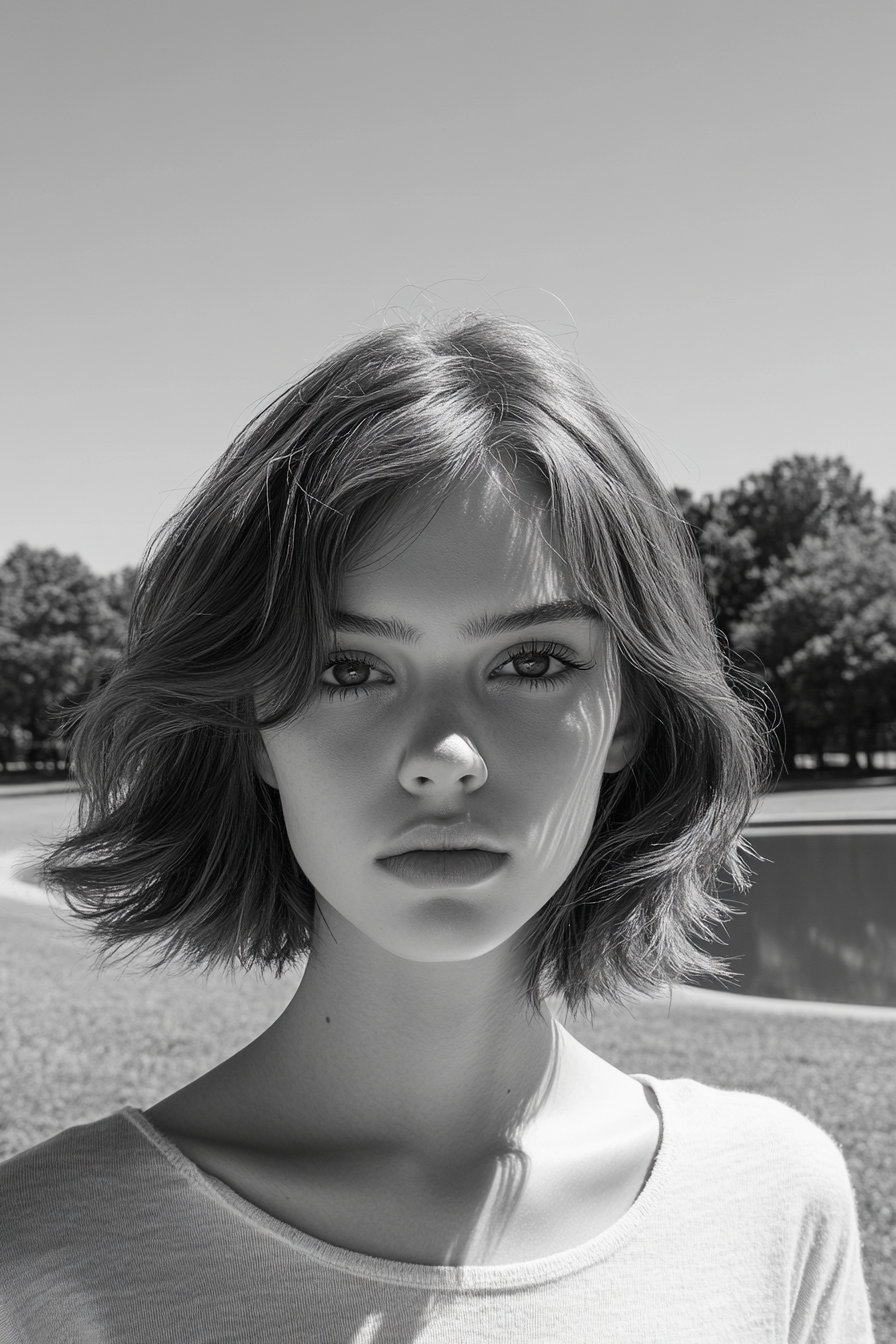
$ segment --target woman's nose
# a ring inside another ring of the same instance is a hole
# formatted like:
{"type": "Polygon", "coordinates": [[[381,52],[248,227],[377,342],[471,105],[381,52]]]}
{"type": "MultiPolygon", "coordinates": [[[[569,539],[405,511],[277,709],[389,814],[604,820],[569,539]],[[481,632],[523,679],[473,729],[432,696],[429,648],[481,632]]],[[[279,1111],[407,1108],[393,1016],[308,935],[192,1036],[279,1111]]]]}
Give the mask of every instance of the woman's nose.
{"type": "Polygon", "coordinates": [[[411,794],[434,794],[460,786],[466,794],[483,786],[489,776],[484,760],[468,738],[455,733],[442,738],[426,749],[416,748],[407,754],[399,769],[399,783],[411,794]]]}

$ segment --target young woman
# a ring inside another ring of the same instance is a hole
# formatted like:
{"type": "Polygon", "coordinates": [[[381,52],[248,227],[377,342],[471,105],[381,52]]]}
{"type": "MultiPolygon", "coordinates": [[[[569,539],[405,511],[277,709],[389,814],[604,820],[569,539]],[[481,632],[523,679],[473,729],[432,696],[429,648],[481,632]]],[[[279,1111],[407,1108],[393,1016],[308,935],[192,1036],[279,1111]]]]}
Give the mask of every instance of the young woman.
{"type": "Polygon", "coordinates": [[[352,1342],[474,1341],[857,1344],[871,1337],[853,1193],[840,1150],[813,1122],[771,1098],[621,1072],[576,1042],[547,1009],[552,993],[576,1010],[597,997],[616,1002],[727,968],[695,945],[727,911],[712,886],[721,865],[741,881],[738,845],[762,775],[762,733],[727,679],[684,527],[643,458],[577,367],[536,331],[491,317],[472,315],[363,336],[302,379],[242,433],[154,546],[141,571],[126,656],[81,717],[74,750],[83,798],[80,831],[49,855],[44,872],[105,950],[157,940],[163,961],[306,969],[286,1012],[246,1048],[171,1096],[63,1132],[0,1167],[0,1340],[352,1342]]]}

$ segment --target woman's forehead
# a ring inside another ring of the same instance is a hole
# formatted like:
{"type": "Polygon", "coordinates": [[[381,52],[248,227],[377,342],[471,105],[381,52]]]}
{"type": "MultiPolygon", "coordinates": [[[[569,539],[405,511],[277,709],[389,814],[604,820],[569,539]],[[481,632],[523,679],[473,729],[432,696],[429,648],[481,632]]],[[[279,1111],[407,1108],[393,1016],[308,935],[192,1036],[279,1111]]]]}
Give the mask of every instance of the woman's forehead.
{"type": "Polygon", "coordinates": [[[549,488],[531,468],[519,467],[513,469],[494,461],[473,474],[451,483],[421,486],[398,495],[392,503],[386,505],[380,518],[368,532],[351,566],[381,562],[382,557],[408,545],[425,532],[432,537],[450,534],[458,538],[480,528],[496,527],[511,542],[534,533],[550,538],[555,530],[549,488]]]}
{"type": "Polygon", "coordinates": [[[560,551],[553,542],[548,491],[542,483],[519,475],[510,480],[495,473],[484,473],[472,481],[459,483],[438,498],[401,504],[375,530],[343,580],[339,607],[345,609],[348,602],[369,604],[384,596],[394,603],[435,602],[452,607],[473,601],[478,609],[487,593],[491,601],[521,605],[553,601],[572,595],[572,580],[560,551]]]}

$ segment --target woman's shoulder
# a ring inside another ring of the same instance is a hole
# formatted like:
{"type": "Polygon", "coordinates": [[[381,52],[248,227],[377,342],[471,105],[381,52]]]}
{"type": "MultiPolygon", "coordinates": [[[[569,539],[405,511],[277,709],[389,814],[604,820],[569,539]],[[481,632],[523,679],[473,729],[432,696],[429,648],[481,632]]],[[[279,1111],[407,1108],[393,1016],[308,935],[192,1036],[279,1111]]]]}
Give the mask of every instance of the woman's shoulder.
{"type": "Polygon", "coordinates": [[[793,1140],[837,1148],[836,1144],[826,1130],[792,1102],[761,1092],[710,1084],[692,1078],[654,1079],[642,1074],[634,1074],[636,1078],[655,1083],[680,1115],[688,1117],[693,1123],[714,1126],[723,1123],[737,1131],[743,1130],[751,1132],[762,1130],[786,1143],[793,1140]]]}
{"type": "Polygon", "coordinates": [[[129,1120],[126,1109],[90,1122],[72,1126],[0,1162],[0,1257],[16,1250],[20,1253],[49,1233],[64,1233],[68,1226],[84,1229],[84,1218],[96,1220],[98,1226],[109,1219],[122,1193],[139,1178],[141,1157],[145,1158],[145,1142],[129,1120]]]}
{"type": "Polygon", "coordinates": [[[749,1180],[755,1193],[764,1191],[791,1200],[793,1206],[827,1208],[837,1204],[845,1213],[853,1204],[851,1180],[843,1153],[834,1136],[790,1102],[762,1093],[710,1085],[691,1078],[657,1079],[635,1074],[654,1088],[670,1130],[677,1131],[680,1141],[676,1155],[681,1170],[692,1164],[733,1172],[741,1184],[749,1180]]]}
{"type": "Polygon", "coordinates": [[[127,1144],[132,1127],[127,1123],[126,1108],[94,1120],[72,1125],[0,1161],[0,1179],[5,1186],[28,1178],[33,1174],[51,1168],[58,1171],[73,1163],[81,1167],[90,1164],[93,1157],[127,1144]]]}

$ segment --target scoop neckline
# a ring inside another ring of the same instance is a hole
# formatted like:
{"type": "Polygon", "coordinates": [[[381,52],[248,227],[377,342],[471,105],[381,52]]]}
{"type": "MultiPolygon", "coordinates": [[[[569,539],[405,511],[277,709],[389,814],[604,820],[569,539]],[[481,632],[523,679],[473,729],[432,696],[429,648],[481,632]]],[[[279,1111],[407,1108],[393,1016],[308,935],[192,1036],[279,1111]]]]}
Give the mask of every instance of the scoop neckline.
{"type": "Polygon", "coordinates": [[[628,1076],[652,1089],[660,1114],[661,1132],[652,1167],[643,1187],[633,1204],[612,1226],[579,1245],[537,1259],[488,1265],[432,1265],[386,1259],[336,1246],[285,1223],[238,1194],[225,1182],[201,1169],[154,1125],[137,1107],[125,1106],[118,1112],[195,1188],[252,1225],[321,1265],[364,1279],[445,1291],[463,1288],[499,1289],[527,1286],[555,1280],[603,1262],[622,1250],[643,1228],[662,1199],[668,1182],[668,1171],[676,1138],[669,1130],[668,1082],[637,1072],[628,1076]]]}

